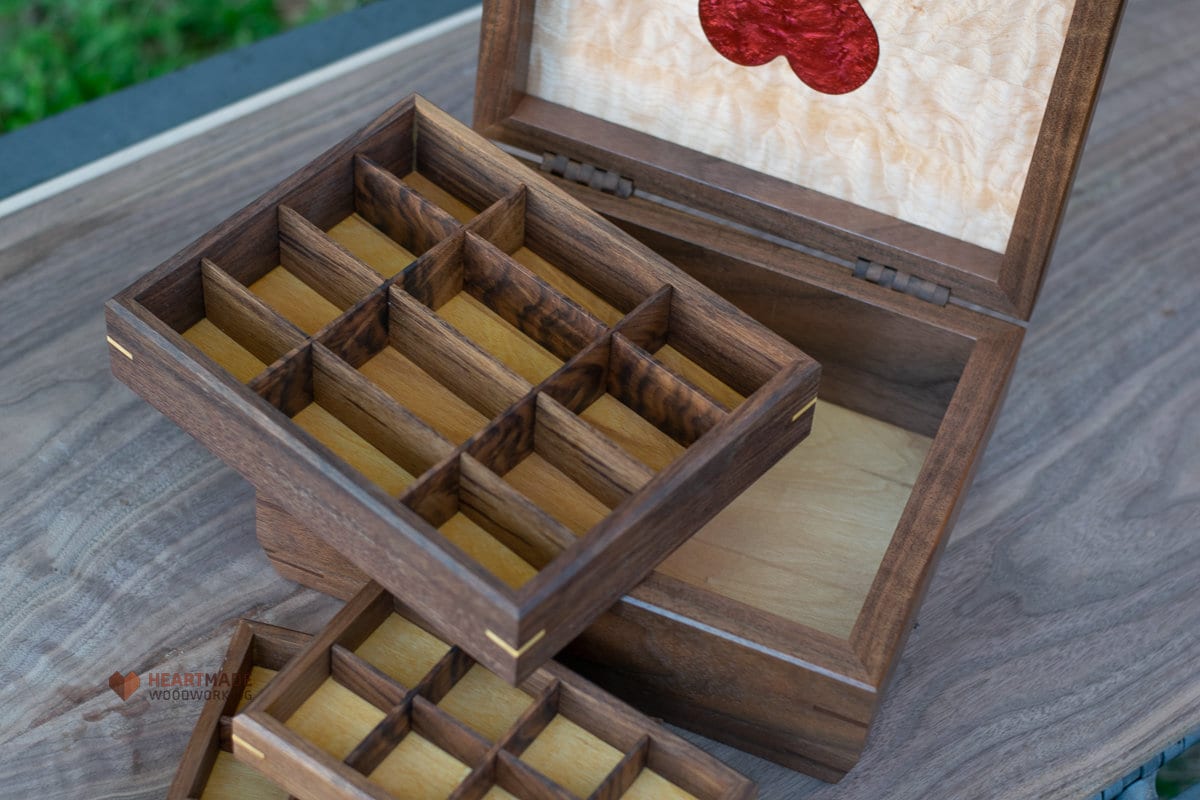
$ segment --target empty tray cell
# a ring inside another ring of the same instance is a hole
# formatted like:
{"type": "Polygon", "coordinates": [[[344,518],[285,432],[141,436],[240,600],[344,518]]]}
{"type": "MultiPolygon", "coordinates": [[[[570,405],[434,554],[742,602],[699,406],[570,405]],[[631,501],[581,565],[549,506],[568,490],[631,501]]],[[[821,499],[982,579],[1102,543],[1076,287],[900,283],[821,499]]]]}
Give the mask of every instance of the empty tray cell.
{"type": "Polygon", "coordinates": [[[384,718],[384,712],[353,691],[329,677],[310,695],[286,721],[286,726],[304,739],[339,759],[345,758],[384,718]]]}
{"type": "Polygon", "coordinates": [[[476,664],[465,673],[437,703],[441,709],[492,742],[500,741],[512,726],[530,706],[535,699],[520,688],[511,686],[482,666],[476,664]]]}
{"type": "Polygon", "coordinates": [[[167,793],[168,800],[195,798],[202,800],[232,800],[246,798],[253,800],[284,800],[289,794],[251,768],[237,761],[231,752],[228,732],[230,719],[270,684],[286,661],[293,657],[310,639],[309,635],[261,623],[239,620],[220,670],[229,691],[214,691],[205,703],[177,772],[167,793]]]}
{"type": "Polygon", "coordinates": [[[370,159],[360,156],[355,159],[355,200],[356,214],[339,223],[336,235],[343,238],[348,249],[386,277],[391,277],[436,244],[459,230],[462,226],[452,216],[370,159]]]}
{"type": "Polygon", "coordinates": [[[369,774],[371,781],[397,797],[410,798],[414,800],[444,800],[471,771],[471,768],[414,731],[409,731],[402,739],[369,774]]]}
{"type": "Polygon", "coordinates": [[[249,290],[307,334],[314,334],[381,284],[384,280],[375,270],[358,260],[343,247],[293,209],[282,205],[278,209],[279,265],[252,280],[249,290]]]}
{"type": "Polygon", "coordinates": [[[415,732],[409,732],[370,774],[371,780],[399,797],[414,800],[444,800],[470,772],[471,768],[415,732]]]}
{"type": "Polygon", "coordinates": [[[618,327],[624,337],[654,357],[656,361],[713,399],[726,410],[736,409],[764,383],[769,374],[750,361],[730,351],[730,339],[737,339],[719,326],[696,324],[685,305],[677,302],[671,288],[666,286],[628,316],[618,327]]]}
{"type": "MultiPolygon", "coordinates": [[[[575,536],[583,536],[630,495],[637,492],[652,476],[647,468],[594,428],[581,420],[544,392],[517,405],[468,448],[468,453],[488,468],[477,480],[480,485],[487,484],[492,474],[501,475],[505,482],[575,536]]],[[[463,476],[473,477],[476,461],[464,462],[463,476]]]]}
{"type": "Polygon", "coordinates": [[[627,292],[616,295],[605,295],[607,276],[598,281],[587,263],[579,258],[580,248],[565,251],[559,250],[552,256],[545,257],[537,252],[526,237],[526,192],[522,189],[492,205],[468,225],[470,230],[491,242],[527,270],[589,312],[606,325],[615,325],[627,311],[632,310],[642,298],[627,292]]]}
{"type": "Polygon", "coordinates": [[[353,652],[361,658],[405,687],[415,687],[450,650],[450,646],[409,620],[395,613],[390,613],[353,652]]]}
{"type": "Polygon", "coordinates": [[[458,221],[464,223],[469,222],[479,211],[440,186],[432,180],[419,172],[411,172],[403,177],[403,182],[410,188],[432,203],[448,213],[458,221]]]}
{"type": "Polygon", "coordinates": [[[537,572],[536,568],[507,547],[486,529],[466,514],[457,512],[437,528],[442,535],[472,559],[485,567],[511,588],[518,588],[530,580],[537,572]]]}
{"type": "Polygon", "coordinates": [[[268,308],[234,279],[207,258],[200,265],[203,316],[181,332],[184,337],[240,382],[248,382],[266,369],[269,364],[303,341],[302,334],[268,308]]]}
{"type": "Polygon", "coordinates": [[[534,576],[537,571],[576,540],[573,534],[467,453],[457,459],[426,475],[402,499],[463,554],[488,570],[511,588],[519,588],[534,576]]]}
{"type": "Polygon", "coordinates": [[[677,786],[650,769],[643,769],[625,793],[621,795],[622,800],[698,800],[694,795],[677,786]]]}
{"type": "Polygon", "coordinates": [[[399,285],[516,374],[536,385],[589,343],[603,334],[606,327],[589,313],[533,275],[482,238],[470,233],[442,243],[404,273],[399,285]]]}
{"type": "Polygon", "coordinates": [[[356,212],[343,220],[328,230],[328,236],[365,264],[369,266],[382,276],[386,278],[392,277],[413,262],[417,256],[408,249],[385,234],[356,212]]]}
{"type": "Polygon", "coordinates": [[[315,343],[274,366],[251,386],[284,412],[291,415],[294,422],[386,493],[397,497],[423,472],[452,452],[453,446],[319,342],[315,343]]]}
{"type": "Polygon", "coordinates": [[[240,710],[264,689],[277,674],[277,670],[257,665],[253,665],[246,677],[235,708],[235,712],[240,710]]]}
{"type": "Polygon", "coordinates": [[[520,756],[522,761],[579,797],[586,798],[601,785],[622,759],[623,754],[597,736],[560,714],[554,717],[520,756]]]}
{"type": "Polygon", "coordinates": [[[200,800],[287,800],[289,793],[277,786],[253,768],[238,761],[228,752],[218,752],[203,790],[199,796],[200,800]]]}
{"type": "Polygon", "coordinates": [[[705,394],[671,372],[645,352],[617,333],[583,354],[544,386],[544,393],[552,397],[645,466],[655,471],[663,469],[684,453],[686,449],[726,416],[727,412],[705,394]]]}
{"type": "Polygon", "coordinates": [[[420,302],[393,287],[390,292],[367,298],[322,335],[321,340],[346,363],[358,369],[366,379],[424,425],[455,445],[484,429],[488,420],[514,403],[531,388],[527,382],[507,370],[420,302]]]}

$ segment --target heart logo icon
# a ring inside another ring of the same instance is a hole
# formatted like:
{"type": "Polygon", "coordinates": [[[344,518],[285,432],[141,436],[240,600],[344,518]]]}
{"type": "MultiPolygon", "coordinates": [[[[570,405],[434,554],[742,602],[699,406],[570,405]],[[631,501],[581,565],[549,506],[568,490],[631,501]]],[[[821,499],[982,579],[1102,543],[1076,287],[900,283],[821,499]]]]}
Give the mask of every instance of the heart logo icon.
{"type": "Polygon", "coordinates": [[[140,686],[140,677],[134,672],[130,672],[126,675],[122,675],[119,671],[112,673],[108,680],[109,687],[124,701],[127,701],[140,686]]]}
{"type": "Polygon", "coordinates": [[[879,60],[879,39],[873,24],[858,0],[699,0],[700,23],[708,40],[722,56],[742,66],[761,66],[783,55],[795,74],[812,89],[827,94],[845,94],[863,86],[873,73],[879,60]]]}

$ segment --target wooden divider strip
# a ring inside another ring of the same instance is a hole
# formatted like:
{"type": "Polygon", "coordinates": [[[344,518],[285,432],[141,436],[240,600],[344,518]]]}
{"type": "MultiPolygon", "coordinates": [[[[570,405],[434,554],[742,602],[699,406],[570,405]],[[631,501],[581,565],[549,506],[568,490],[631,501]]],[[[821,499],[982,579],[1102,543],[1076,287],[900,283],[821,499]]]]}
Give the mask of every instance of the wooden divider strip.
{"type": "Polygon", "coordinates": [[[510,253],[523,246],[525,237],[525,201],[526,191],[523,185],[516,191],[498,200],[475,217],[467,226],[467,231],[475,234],[490,242],[506,253],[510,253]]]}
{"type": "Polygon", "coordinates": [[[536,400],[535,427],[535,449],[548,461],[612,509],[641,489],[654,475],[653,471],[630,455],[621,447],[563,406],[547,394],[539,393],[536,400]]]}
{"type": "Polygon", "coordinates": [[[450,455],[455,446],[397,402],[389,395],[322,345],[315,342],[312,347],[314,397],[321,405],[340,419],[348,426],[411,474],[418,476],[450,455]]]}
{"type": "Polygon", "coordinates": [[[564,361],[572,357],[588,344],[605,334],[607,326],[572,300],[556,290],[485,239],[468,232],[465,237],[463,250],[465,289],[516,328],[564,361]]]}
{"type": "Polygon", "coordinates": [[[353,306],[385,281],[374,269],[362,262],[296,211],[281,204],[278,208],[279,220],[279,240],[281,264],[337,307],[343,309],[353,306]]]}
{"type": "Polygon", "coordinates": [[[209,259],[201,260],[202,282],[205,306],[205,317],[265,364],[270,364],[289,351],[301,345],[306,339],[305,334],[276,312],[242,284],[209,259]]]}
{"type": "Polygon", "coordinates": [[[619,800],[629,789],[645,767],[647,761],[650,741],[644,734],[638,741],[632,750],[628,751],[599,786],[593,791],[587,800],[619,800]]]}
{"type": "Polygon", "coordinates": [[[354,161],[355,183],[355,202],[357,212],[382,231],[415,254],[422,254],[460,228],[460,223],[447,213],[404,184],[402,180],[365,156],[357,155],[354,161]]]}
{"type": "Polygon", "coordinates": [[[487,416],[494,418],[531,390],[529,384],[493,358],[414,298],[393,285],[390,295],[390,337],[392,345],[423,369],[487,416]]]}
{"type": "Polygon", "coordinates": [[[460,498],[463,508],[477,523],[525,561],[540,569],[577,541],[576,537],[564,526],[522,495],[500,477],[469,455],[463,453],[460,464],[460,498]]]}
{"type": "Polygon", "coordinates": [[[726,411],[704,393],[667,369],[646,352],[619,334],[613,334],[607,387],[609,392],[685,447],[691,445],[727,415],[726,411]]]}

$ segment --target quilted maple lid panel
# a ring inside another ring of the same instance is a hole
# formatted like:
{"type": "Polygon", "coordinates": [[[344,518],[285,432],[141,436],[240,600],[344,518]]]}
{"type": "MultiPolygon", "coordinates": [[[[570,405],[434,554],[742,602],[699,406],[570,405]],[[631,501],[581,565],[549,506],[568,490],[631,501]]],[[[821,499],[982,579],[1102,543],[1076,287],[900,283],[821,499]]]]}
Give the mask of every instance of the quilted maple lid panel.
{"type": "MultiPolygon", "coordinates": [[[[964,271],[993,284],[1002,283],[1005,268],[1035,272],[1035,285],[1048,254],[1120,10],[1120,0],[920,0],[556,0],[541,0],[527,17],[523,64],[515,67],[523,96],[591,116],[708,158],[693,158],[691,172],[700,183],[724,181],[737,197],[755,197],[767,208],[787,208],[827,226],[846,229],[900,251],[900,258],[877,252],[878,260],[939,280],[921,267],[931,262],[943,272],[964,271]],[[778,183],[737,181],[736,172],[714,168],[714,159],[808,192],[791,199],[778,183]],[[827,198],[853,209],[833,219],[827,198]],[[1022,264],[1005,265],[1006,253],[1022,264]]],[[[515,104],[516,128],[546,121],[515,104]]],[[[1014,307],[1022,304],[1011,286],[997,288],[1014,307]]],[[[680,173],[682,162],[662,162],[669,172],[680,173]]],[[[1020,313],[978,296],[974,301],[1020,313]]],[[[524,3],[492,2],[491,9],[524,3]]]]}

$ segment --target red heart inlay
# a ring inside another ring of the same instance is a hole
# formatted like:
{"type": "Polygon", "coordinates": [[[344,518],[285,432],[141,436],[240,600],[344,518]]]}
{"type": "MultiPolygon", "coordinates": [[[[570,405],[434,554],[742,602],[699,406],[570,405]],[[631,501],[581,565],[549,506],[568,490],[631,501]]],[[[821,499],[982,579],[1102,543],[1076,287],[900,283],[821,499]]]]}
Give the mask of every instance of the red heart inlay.
{"type": "Polygon", "coordinates": [[[108,683],[110,687],[123,701],[127,701],[132,694],[140,687],[140,677],[134,672],[130,672],[123,676],[119,671],[114,673],[108,678],[108,683]]]}
{"type": "Polygon", "coordinates": [[[873,24],[858,0],[699,0],[700,22],[710,43],[724,57],[742,66],[761,66],[782,55],[786,57],[793,71],[805,84],[817,91],[829,94],[845,94],[862,86],[874,72],[879,58],[879,40],[873,24]]]}

